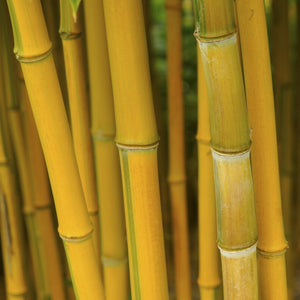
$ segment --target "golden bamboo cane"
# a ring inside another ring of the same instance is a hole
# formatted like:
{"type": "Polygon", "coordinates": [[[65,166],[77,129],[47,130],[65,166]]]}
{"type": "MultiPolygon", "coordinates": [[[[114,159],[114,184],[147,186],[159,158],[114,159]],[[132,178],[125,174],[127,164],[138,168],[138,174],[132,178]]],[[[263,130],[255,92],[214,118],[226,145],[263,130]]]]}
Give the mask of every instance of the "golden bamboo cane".
{"type": "Polygon", "coordinates": [[[216,300],[222,298],[221,287],[221,274],[218,250],[217,245],[217,228],[215,196],[213,173],[213,165],[210,147],[209,111],[208,104],[208,98],[203,66],[199,47],[197,47],[198,75],[198,130],[197,134],[198,148],[198,196],[199,248],[199,274],[198,281],[200,296],[201,300],[216,300]]]}
{"type": "Polygon", "coordinates": [[[87,209],[81,184],[70,132],[55,68],[51,52],[51,47],[39,0],[24,0],[20,1],[8,0],[15,41],[15,53],[21,64],[30,101],[45,157],[55,201],[56,209],[59,225],[59,233],[64,242],[75,290],[76,297],[83,299],[104,299],[104,294],[98,266],[96,262],[96,255],[91,237],[93,229],[89,220],[87,209]]]}
{"type": "MultiPolygon", "coordinates": [[[[0,201],[0,220],[1,224],[0,228],[2,249],[6,286],[6,300],[22,299],[24,300],[28,298],[29,294],[29,288],[27,280],[26,265],[25,256],[26,258],[26,247],[24,237],[25,235],[22,226],[21,207],[20,209],[21,203],[17,193],[17,187],[15,178],[15,174],[13,170],[12,156],[12,152],[9,145],[8,127],[3,124],[3,118],[0,116],[0,201]]],[[[3,80],[2,76],[2,72],[0,72],[0,96],[2,99],[5,97],[3,80]]],[[[2,71],[2,63],[0,60],[0,68],[2,71]]],[[[1,112],[4,109],[1,104],[1,112]]]]}
{"type": "Polygon", "coordinates": [[[69,0],[60,0],[60,35],[62,40],[66,73],[71,121],[72,134],[75,153],[80,176],[86,201],[89,216],[94,228],[93,237],[94,246],[97,254],[99,269],[100,267],[100,241],[98,209],[98,204],[93,157],[92,141],[90,136],[89,119],[89,115],[87,94],[83,55],[83,47],[81,31],[80,17],[78,15],[75,23],[69,0]]]}
{"type": "Polygon", "coordinates": [[[184,130],[184,115],[183,102],[182,79],[181,22],[181,0],[167,0],[165,3],[166,7],[167,23],[167,44],[168,84],[168,100],[169,148],[169,172],[168,177],[172,216],[173,240],[173,245],[175,269],[175,280],[176,298],[180,300],[187,300],[191,299],[191,282],[189,252],[188,230],[187,211],[186,182],[185,159],[184,130]]]}
{"type": "Polygon", "coordinates": [[[26,148],[30,165],[31,174],[30,178],[32,179],[34,196],[35,216],[36,222],[39,229],[40,235],[38,238],[42,241],[43,250],[45,254],[46,264],[46,271],[48,274],[51,294],[54,299],[65,299],[65,293],[63,281],[62,259],[59,251],[57,231],[55,229],[56,225],[53,218],[52,211],[52,199],[50,193],[49,181],[43,154],[33,117],[23,77],[20,77],[19,87],[23,110],[23,123],[25,131],[26,143],[26,148]]]}
{"type": "Polygon", "coordinates": [[[5,97],[1,99],[1,117],[9,129],[12,141],[13,150],[15,154],[18,172],[20,181],[23,204],[23,211],[25,218],[26,227],[29,239],[30,251],[34,269],[34,274],[36,286],[36,290],[38,299],[46,299],[50,294],[48,278],[46,272],[45,258],[43,255],[43,247],[41,239],[38,238],[38,228],[35,217],[34,197],[33,196],[32,183],[30,179],[30,171],[28,161],[28,155],[25,144],[24,135],[21,122],[21,115],[19,103],[15,90],[16,78],[14,75],[13,58],[8,51],[7,47],[3,46],[6,44],[11,44],[10,42],[5,21],[4,9],[6,9],[4,5],[1,5],[1,13],[2,47],[1,51],[2,55],[3,75],[4,83],[5,97]]]}
{"type": "Polygon", "coordinates": [[[256,256],[256,249],[257,235],[254,206],[253,187],[250,160],[250,140],[247,117],[247,110],[244,91],[243,79],[236,36],[235,22],[233,2],[229,0],[201,1],[196,0],[194,4],[196,24],[196,30],[195,34],[201,51],[209,99],[209,104],[211,143],[214,167],[214,176],[217,206],[218,238],[218,243],[221,253],[224,295],[224,299],[258,299],[256,256]]]}
{"type": "Polygon", "coordinates": [[[278,161],[276,131],[271,70],[269,54],[269,49],[264,4],[264,0],[237,0],[237,9],[243,60],[245,83],[250,125],[252,129],[252,165],[258,229],[258,267],[261,299],[287,299],[287,295],[285,261],[285,253],[287,246],[284,234],[282,215],[278,161]]]}
{"type": "Polygon", "coordinates": [[[293,294],[295,270],[295,251],[293,226],[295,218],[293,207],[295,166],[294,161],[294,97],[292,87],[292,75],[289,57],[289,40],[288,1],[282,0],[274,0],[272,3],[272,40],[276,42],[273,47],[273,69],[275,105],[277,115],[278,127],[280,177],[282,200],[282,205],[284,225],[286,236],[289,241],[290,249],[287,253],[287,270],[289,298],[293,298],[293,294]]]}
{"type": "Polygon", "coordinates": [[[142,3],[138,0],[127,0],[119,2],[104,0],[104,8],[109,54],[111,69],[117,130],[116,141],[120,152],[128,242],[132,298],[145,300],[150,299],[163,300],[168,299],[167,278],[166,273],[165,258],[158,179],[157,160],[157,148],[158,142],[152,98],[145,30],[144,25],[142,3]]]}
{"type": "Polygon", "coordinates": [[[120,162],[117,148],[114,141],[115,133],[115,121],[112,90],[106,36],[103,7],[102,1],[92,0],[85,0],[84,5],[87,45],[89,78],[91,110],[91,119],[94,148],[94,152],[96,167],[100,215],[101,245],[101,251],[106,299],[109,300],[114,299],[118,300],[127,299],[129,294],[129,277],[126,238],[124,206],[123,201],[120,162]]]}

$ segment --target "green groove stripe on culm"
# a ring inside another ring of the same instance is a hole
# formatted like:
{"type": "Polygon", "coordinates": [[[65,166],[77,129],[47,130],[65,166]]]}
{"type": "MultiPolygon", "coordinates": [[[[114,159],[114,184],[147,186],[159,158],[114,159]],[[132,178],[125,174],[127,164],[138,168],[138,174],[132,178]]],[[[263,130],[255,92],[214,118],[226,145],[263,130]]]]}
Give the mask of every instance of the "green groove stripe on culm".
{"type": "Polygon", "coordinates": [[[122,155],[123,165],[124,178],[125,192],[125,196],[127,208],[129,233],[128,234],[130,242],[131,252],[131,257],[132,269],[134,289],[135,300],[141,300],[140,284],[139,279],[139,275],[138,262],[137,253],[136,240],[135,231],[134,216],[133,211],[132,198],[130,184],[130,174],[129,167],[127,150],[123,149],[120,149],[122,155]]]}

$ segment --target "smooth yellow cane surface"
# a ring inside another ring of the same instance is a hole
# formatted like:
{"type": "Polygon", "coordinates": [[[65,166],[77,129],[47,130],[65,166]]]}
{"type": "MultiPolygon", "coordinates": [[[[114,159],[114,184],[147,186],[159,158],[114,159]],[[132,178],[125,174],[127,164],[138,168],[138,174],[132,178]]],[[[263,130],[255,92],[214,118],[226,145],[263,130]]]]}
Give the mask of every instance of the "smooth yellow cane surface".
{"type": "Polygon", "coordinates": [[[199,47],[197,47],[198,71],[198,129],[197,133],[198,149],[198,196],[199,248],[199,261],[198,282],[201,299],[205,300],[214,299],[221,299],[221,276],[219,252],[217,246],[217,232],[216,209],[215,190],[214,185],[212,156],[209,143],[210,143],[209,117],[208,104],[208,99],[203,67],[199,47]]]}
{"type": "Polygon", "coordinates": [[[287,294],[287,288],[286,277],[283,281],[282,278],[286,273],[286,261],[284,253],[278,255],[270,256],[270,253],[265,253],[266,255],[259,253],[258,258],[258,272],[259,284],[260,286],[259,291],[260,299],[288,299],[287,294]],[[271,288],[274,286],[274,289],[271,288]]]}
{"type": "MultiPolygon", "coordinates": [[[[239,27],[243,59],[244,74],[250,125],[252,132],[252,149],[251,153],[257,221],[258,237],[258,260],[259,279],[261,295],[262,299],[287,299],[285,261],[285,249],[287,245],[284,234],[282,216],[277,147],[276,131],[271,70],[264,1],[260,0],[250,1],[243,1],[237,0],[237,10],[239,22],[239,27]]],[[[285,187],[284,182],[281,187],[285,187]]],[[[282,194],[286,194],[284,190],[282,194]]]]}
{"type": "Polygon", "coordinates": [[[160,217],[161,213],[160,201],[153,201],[159,198],[159,186],[152,183],[158,182],[157,157],[157,148],[146,151],[140,150],[132,150],[120,149],[123,184],[128,237],[129,258],[131,281],[131,289],[133,299],[153,299],[164,300],[168,299],[167,282],[165,266],[165,256],[163,243],[162,222],[160,217]]]}
{"type": "Polygon", "coordinates": [[[41,9],[40,3],[35,0],[19,1],[8,1],[13,26],[15,41],[15,51],[18,59],[20,60],[29,97],[45,157],[54,196],[59,226],[59,232],[64,242],[71,271],[77,297],[83,299],[104,299],[103,287],[101,282],[99,269],[96,260],[96,254],[93,248],[92,242],[89,238],[93,230],[89,218],[82,189],[70,132],[52,56],[49,52],[51,47],[41,9]]]}
{"type": "Polygon", "coordinates": [[[83,2],[84,6],[88,62],[91,114],[91,123],[94,146],[94,151],[97,185],[99,201],[99,209],[101,240],[101,251],[106,300],[127,300],[130,291],[126,236],[125,218],[119,154],[114,141],[116,127],[115,122],[114,108],[109,61],[106,36],[103,5],[102,1],[92,0],[87,0],[83,2]]]}
{"type": "Polygon", "coordinates": [[[169,167],[169,172],[168,177],[172,216],[173,240],[173,246],[175,270],[175,280],[176,298],[179,300],[183,299],[187,300],[191,299],[191,282],[189,252],[188,230],[187,211],[186,182],[185,159],[184,130],[184,113],[182,83],[182,64],[181,11],[181,0],[167,0],[165,3],[166,7],[167,21],[167,58],[168,80],[168,109],[169,167]]]}
{"type": "Polygon", "coordinates": [[[83,44],[81,32],[80,16],[77,16],[76,24],[74,21],[70,3],[65,0],[61,0],[60,7],[61,16],[60,33],[62,40],[68,92],[69,105],[71,118],[72,135],[75,153],[80,176],[87,206],[88,212],[94,229],[93,236],[94,245],[98,260],[99,267],[101,266],[100,261],[100,233],[98,213],[98,204],[95,175],[92,142],[90,131],[88,103],[83,53],[83,44]]]}
{"type": "Polygon", "coordinates": [[[141,0],[127,0],[119,2],[104,0],[104,8],[107,36],[112,79],[117,132],[116,133],[116,141],[121,144],[130,145],[147,145],[155,143],[158,139],[152,98],[147,48],[142,7],[141,0]]]}

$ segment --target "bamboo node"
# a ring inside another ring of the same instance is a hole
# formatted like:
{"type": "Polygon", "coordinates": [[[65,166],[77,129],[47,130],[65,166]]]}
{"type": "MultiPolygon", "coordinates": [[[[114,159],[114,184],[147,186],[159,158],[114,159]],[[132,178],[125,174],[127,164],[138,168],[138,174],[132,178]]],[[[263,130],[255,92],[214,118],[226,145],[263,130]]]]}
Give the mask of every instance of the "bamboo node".
{"type": "Polygon", "coordinates": [[[22,63],[34,63],[42,61],[49,57],[52,53],[52,47],[50,47],[47,51],[41,54],[34,56],[29,57],[21,56],[16,53],[16,57],[19,62],[22,63]]]}
{"type": "Polygon", "coordinates": [[[80,243],[85,241],[91,238],[94,230],[93,227],[91,231],[90,231],[86,234],[82,236],[76,237],[69,237],[65,236],[59,232],[59,235],[64,242],[76,243],[80,243]]]}
{"type": "Polygon", "coordinates": [[[111,267],[127,264],[128,262],[128,258],[119,259],[115,258],[113,258],[105,256],[101,256],[101,261],[104,267],[111,267]]]}
{"type": "Polygon", "coordinates": [[[258,248],[257,247],[257,252],[261,255],[265,257],[270,257],[268,258],[280,256],[284,255],[289,247],[288,244],[287,244],[285,248],[281,249],[276,251],[270,252],[265,251],[258,248]]]}
{"type": "Polygon", "coordinates": [[[221,255],[222,255],[229,258],[239,258],[249,256],[255,252],[257,248],[257,242],[252,245],[252,246],[245,248],[233,251],[231,251],[223,249],[219,246],[217,247],[220,249],[221,255]]]}
{"type": "Polygon", "coordinates": [[[146,145],[128,145],[117,143],[116,144],[119,149],[127,151],[138,151],[149,150],[153,150],[158,148],[159,142],[155,142],[154,144],[146,145]]]}
{"type": "Polygon", "coordinates": [[[82,34],[81,32],[77,33],[71,32],[60,32],[60,36],[62,40],[74,40],[80,38],[82,34]]]}
{"type": "Polygon", "coordinates": [[[213,148],[211,144],[211,149],[213,156],[233,157],[232,158],[239,156],[249,155],[251,150],[251,145],[246,149],[239,152],[221,152],[213,148]]]}
{"type": "Polygon", "coordinates": [[[193,36],[194,34],[195,39],[200,43],[213,43],[221,41],[224,41],[235,38],[236,34],[236,30],[233,30],[222,35],[216,36],[201,36],[199,30],[195,30],[193,36]]]}

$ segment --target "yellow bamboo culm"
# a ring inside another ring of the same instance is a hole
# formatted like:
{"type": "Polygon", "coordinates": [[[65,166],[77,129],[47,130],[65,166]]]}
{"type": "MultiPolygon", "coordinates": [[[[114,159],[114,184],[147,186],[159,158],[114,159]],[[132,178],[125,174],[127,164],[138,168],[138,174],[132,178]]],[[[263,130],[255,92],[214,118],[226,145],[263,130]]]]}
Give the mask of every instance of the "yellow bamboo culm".
{"type": "Polygon", "coordinates": [[[77,299],[104,299],[104,293],[92,239],[93,228],[90,222],[82,188],[66,114],[63,106],[63,102],[51,51],[51,44],[49,40],[40,2],[36,0],[13,1],[9,0],[8,2],[15,40],[15,52],[18,60],[20,61],[31,105],[44,153],[54,197],[59,226],[59,233],[64,243],[76,295],[77,299]]]}
{"type": "Polygon", "coordinates": [[[132,299],[155,300],[168,300],[168,293],[162,223],[158,180],[157,157],[158,138],[157,134],[151,88],[142,4],[141,0],[125,0],[120,2],[104,0],[104,10],[113,89],[116,121],[116,140],[120,154],[128,241],[132,299]]]}
{"type": "Polygon", "coordinates": [[[21,76],[19,89],[20,91],[21,104],[23,107],[23,122],[25,131],[26,143],[26,147],[30,164],[31,176],[33,184],[35,215],[36,222],[40,232],[39,240],[42,240],[43,246],[42,250],[44,251],[46,260],[46,271],[48,275],[50,287],[50,293],[54,299],[65,299],[65,292],[63,280],[62,259],[59,252],[58,239],[56,228],[52,213],[52,198],[50,194],[50,189],[47,171],[42,150],[33,117],[24,80],[21,76]]]}
{"type": "Polygon", "coordinates": [[[41,300],[47,298],[50,294],[48,277],[46,271],[46,261],[43,252],[43,241],[39,237],[38,228],[35,216],[35,212],[33,192],[28,161],[28,155],[25,144],[24,135],[21,119],[21,113],[19,103],[15,89],[16,77],[14,74],[13,56],[8,51],[7,47],[4,46],[5,44],[12,45],[11,40],[9,40],[8,29],[5,20],[5,6],[1,4],[1,19],[2,41],[1,45],[3,45],[1,50],[3,61],[2,60],[5,97],[0,99],[1,103],[1,117],[9,129],[9,134],[11,137],[12,145],[10,146],[15,155],[17,168],[19,175],[22,196],[23,212],[25,218],[25,222],[29,240],[29,245],[31,257],[33,264],[37,298],[41,300]]]}
{"type": "Polygon", "coordinates": [[[103,5],[102,1],[94,0],[87,0],[83,2],[84,6],[89,78],[91,113],[91,120],[94,148],[94,152],[99,202],[99,208],[101,239],[101,252],[106,300],[127,300],[130,292],[126,237],[124,205],[122,191],[120,161],[118,151],[114,141],[115,133],[115,121],[110,71],[105,28],[103,5]]]}
{"type": "MultiPolygon", "coordinates": [[[[6,299],[11,300],[18,299],[23,300],[28,299],[29,293],[29,286],[27,281],[26,262],[26,249],[24,236],[26,236],[22,227],[21,203],[17,193],[17,187],[12,159],[12,149],[8,146],[9,142],[8,127],[3,124],[3,119],[1,114],[0,121],[0,215],[1,225],[0,227],[2,251],[6,285],[6,299]]],[[[0,103],[4,103],[3,99],[5,98],[2,72],[0,72],[0,95],[1,99],[0,103]]],[[[1,112],[5,111],[3,106],[1,104],[1,112]]],[[[0,70],[3,70],[2,66],[2,62],[0,62],[0,70]]]]}
{"type": "Polygon", "coordinates": [[[75,23],[71,6],[68,0],[60,0],[60,14],[61,18],[60,27],[60,34],[62,41],[66,73],[71,121],[72,134],[75,153],[88,211],[90,219],[94,227],[93,238],[94,245],[98,260],[99,269],[100,267],[100,241],[98,209],[98,204],[95,175],[92,144],[89,125],[89,115],[84,64],[83,53],[83,46],[80,19],[79,14],[75,23]]]}
{"type": "Polygon", "coordinates": [[[224,299],[258,299],[257,271],[256,252],[257,234],[254,205],[253,187],[250,160],[250,140],[247,116],[247,111],[242,72],[236,34],[233,2],[231,0],[201,1],[196,0],[194,4],[196,24],[195,36],[198,42],[201,53],[208,92],[211,140],[211,146],[214,168],[214,175],[217,209],[217,227],[218,245],[221,253],[224,299]]]}
{"type": "Polygon", "coordinates": [[[275,118],[273,96],[272,79],[264,2],[263,0],[237,0],[237,10],[239,22],[239,28],[243,60],[244,74],[250,125],[252,129],[252,165],[258,229],[258,264],[260,295],[260,299],[287,299],[287,285],[285,265],[285,255],[287,244],[284,234],[282,215],[278,160],[275,118]]]}
{"type": "Polygon", "coordinates": [[[294,187],[295,183],[294,142],[294,110],[295,110],[292,80],[292,71],[289,58],[290,54],[289,37],[289,5],[288,1],[278,0],[272,1],[272,40],[277,42],[273,44],[272,50],[273,52],[273,67],[275,111],[277,115],[277,121],[279,152],[280,179],[282,199],[282,206],[284,225],[286,236],[289,242],[290,248],[287,252],[287,276],[289,299],[293,298],[295,270],[295,247],[294,228],[295,216],[293,207],[294,187]]]}
{"type": "Polygon", "coordinates": [[[217,232],[216,209],[214,185],[213,172],[213,166],[212,157],[210,149],[209,108],[208,110],[208,97],[202,61],[199,47],[197,47],[198,75],[198,130],[197,134],[198,148],[198,195],[199,245],[199,272],[198,281],[200,296],[201,300],[215,300],[222,299],[221,284],[221,277],[220,262],[217,244],[217,232]]]}
{"type": "Polygon", "coordinates": [[[169,148],[169,172],[168,177],[172,216],[173,241],[175,272],[175,279],[176,299],[181,300],[191,300],[191,282],[189,252],[188,230],[187,211],[186,182],[185,159],[184,130],[184,115],[183,102],[182,79],[181,22],[181,0],[166,0],[167,28],[167,53],[168,75],[168,100],[169,148]]]}

